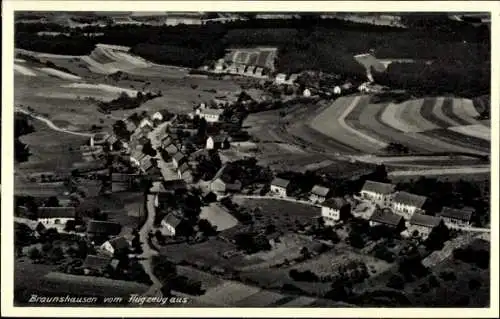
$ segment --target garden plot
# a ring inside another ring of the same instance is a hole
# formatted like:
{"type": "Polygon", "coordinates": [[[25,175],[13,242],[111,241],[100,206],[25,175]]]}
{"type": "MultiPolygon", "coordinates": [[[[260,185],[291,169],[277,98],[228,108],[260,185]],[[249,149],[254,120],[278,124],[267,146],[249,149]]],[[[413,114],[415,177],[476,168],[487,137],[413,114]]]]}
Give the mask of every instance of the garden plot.
{"type": "Polygon", "coordinates": [[[25,66],[17,64],[14,64],[14,71],[18,73],[19,74],[27,76],[37,76],[37,74],[31,69],[25,66]]]}
{"type": "Polygon", "coordinates": [[[482,124],[477,124],[475,125],[457,126],[453,127],[449,127],[448,129],[459,133],[465,135],[485,140],[490,141],[491,136],[491,129],[488,127],[482,124]]]}
{"type": "Polygon", "coordinates": [[[349,145],[357,149],[361,149],[367,152],[376,152],[380,149],[385,147],[386,143],[358,131],[346,124],[345,119],[360,101],[360,97],[357,96],[353,98],[341,98],[337,100],[329,107],[324,111],[318,115],[310,122],[310,126],[319,132],[327,136],[340,141],[341,143],[349,145]]]}
{"type": "Polygon", "coordinates": [[[233,227],[238,224],[237,219],[227,212],[227,210],[217,204],[210,204],[212,205],[202,207],[201,213],[200,215],[200,219],[205,219],[209,221],[213,226],[215,226],[217,231],[222,231],[233,227]]]}

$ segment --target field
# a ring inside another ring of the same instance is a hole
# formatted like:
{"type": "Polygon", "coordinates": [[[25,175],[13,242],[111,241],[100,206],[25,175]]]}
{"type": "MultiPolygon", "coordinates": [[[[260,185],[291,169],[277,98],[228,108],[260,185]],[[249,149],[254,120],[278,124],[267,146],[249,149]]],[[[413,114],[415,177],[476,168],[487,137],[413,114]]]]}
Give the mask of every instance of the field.
{"type": "Polygon", "coordinates": [[[277,52],[277,48],[258,48],[250,49],[247,48],[243,49],[233,49],[228,51],[224,58],[225,61],[230,63],[250,65],[261,67],[263,68],[274,69],[274,60],[276,56],[277,52]]]}
{"type": "Polygon", "coordinates": [[[202,210],[200,215],[200,219],[205,219],[209,221],[212,225],[216,227],[217,231],[225,230],[233,227],[237,225],[238,221],[222,207],[218,205],[212,204],[211,205],[202,207],[202,210]]]}

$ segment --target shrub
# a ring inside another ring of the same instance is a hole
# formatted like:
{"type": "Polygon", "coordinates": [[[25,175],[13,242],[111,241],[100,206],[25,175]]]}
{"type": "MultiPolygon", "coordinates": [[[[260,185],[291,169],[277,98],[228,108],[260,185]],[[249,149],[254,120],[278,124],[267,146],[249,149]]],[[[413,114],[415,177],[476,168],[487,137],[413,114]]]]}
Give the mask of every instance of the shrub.
{"type": "Polygon", "coordinates": [[[387,284],[387,287],[395,289],[401,290],[404,288],[405,282],[403,278],[401,276],[397,275],[392,275],[394,276],[391,276],[387,284]]]}

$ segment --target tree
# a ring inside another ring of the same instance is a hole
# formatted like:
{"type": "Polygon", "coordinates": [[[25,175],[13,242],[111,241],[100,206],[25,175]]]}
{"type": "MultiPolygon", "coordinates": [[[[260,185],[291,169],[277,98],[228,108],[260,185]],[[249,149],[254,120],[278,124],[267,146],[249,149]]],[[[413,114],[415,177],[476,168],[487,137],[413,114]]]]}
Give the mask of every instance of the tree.
{"type": "Polygon", "coordinates": [[[480,288],[481,286],[481,282],[476,279],[470,279],[468,283],[469,289],[474,290],[476,290],[480,288]]]}
{"type": "Polygon", "coordinates": [[[34,247],[30,249],[28,253],[29,258],[33,260],[37,260],[41,258],[42,256],[42,255],[39,249],[35,247],[34,247]]]}
{"type": "Polygon", "coordinates": [[[402,277],[398,275],[395,275],[391,276],[387,284],[387,287],[395,289],[402,290],[404,287],[405,283],[402,277]]]}
{"type": "Polygon", "coordinates": [[[68,220],[65,225],[64,230],[64,231],[68,232],[73,231],[75,230],[76,224],[74,220],[68,220]]]}
{"type": "Polygon", "coordinates": [[[205,140],[207,136],[207,122],[204,118],[200,118],[198,123],[197,130],[197,136],[200,141],[205,141],[205,140]]]}
{"type": "Polygon", "coordinates": [[[211,224],[208,220],[204,219],[200,219],[198,222],[198,226],[200,231],[206,236],[212,236],[216,234],[217,233],[216,228],[216,227],[211,224]]]}
{"type": "Polygon", "coordinates": [[[49,258],[52,262],[57,262],[63,259],[64,259],[64,253],[61,247],[57,246],[58,247],[55,247],[50,251],[49,258]]]}

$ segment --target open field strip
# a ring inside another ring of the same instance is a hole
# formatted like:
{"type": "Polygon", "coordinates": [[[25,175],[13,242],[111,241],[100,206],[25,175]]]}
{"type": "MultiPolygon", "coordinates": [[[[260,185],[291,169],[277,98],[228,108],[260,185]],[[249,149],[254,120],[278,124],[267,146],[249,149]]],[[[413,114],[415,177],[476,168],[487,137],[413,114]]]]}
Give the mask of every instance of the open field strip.
{"type": "Polygon", "coordinates": [[[383,142],[369,136],[358,131],[346,124],[345,119],[348,115],[355,107],[360,100],[360,95],[353,98],[340,98],[313,119],[310,123],[311,127],[321,133],[333,139],[339,140],[341,143],[353,146],[355,148],[363,150],[366,152],[375,152],[387,145],[383,142]],[[335,125],[337,120],[338,122],[339,126],[335,125]]]}
{"type": "Polygon", "coordinates": [[[381,113],[381,119],[383,123],[395,129],[405,133],[419,131],[418,127],[405,122],[402,118],[402,115],[406,108],[408,101],[400,104],[390,103],[386,106],[385,110],[381,113]]]}
{"type": "Polygon", "coordinates": [[[465,135],[474,137],[485,140],[490,141],[490,138],[491,130],[489,127],[485,126],[482,124],[475,124],[477,125],[457,126],[453,127],[449,127],[448,130],[451,130],[465,135]]]}
{"type": "Polygon", "coordinates": [[[458,144],[459,140],[449,139],[444,136],[445,132],[451,132],[446,129],[437,129],[439,130],[434,130],[417,133],[410,132],[405,134],[406,136],[410,136],[423,142],[434,146],[434,151],[449,152],[453,152],[472,153],[480,155],[487,155],[488,153],[483,152],[472,145],[468,143],[462,143],[458,144]]]}
{"type": "Polygon", "coordinates": [[[450,168],[442,168],[419,170],[405,170],[393,171],[388,173],[389,177],[396,176],[411,176],[415,175],[422,176],[448,175],[455,174],[472,174],[489,173],[491,169],[489,165],[484,167],[472,167],[450,168]]]}
{"type": "Polygon", "coordinates": [[[262,290],[256,287],[249,286],[238,282],[227,281],[222,284],[211,289],[207,290],[205,294],[197,299],[202,302],[207,303],[224,306],[232,306],[237,302],[250,296],[262,290]]]}
{"type": "Polygon", "coordinates": [[[446,117],[447,117],[453,120],[453,121],[457,124],[453,126],[463,125],[466,125],[473,124],[459,116],[455,113],[456,103],[454,98],[445,98],[443,102],[442,109],[442,110],[446,117]]]}
{"type": "Polygon", "coordinates": [[[269,306],[274,303],[285,298],[283,295],[275,292],[263,290],[246,298],[239,300],[231,306],[238,307],[258,307],[269,306]]]}
{"type": "MultiPolygon", "coordinates": [[[[449,117],[444,113],[443,108],[446,99],[443,97],[439,97],[435,99],[434,98],[435,103],[433,108],[430,113],[431,113],[429,116],[431,120],[433,119],[437,119],[437,121],[432,121],[438,124],[442,127],[455,126],[461,125],[460,123],[449,117]]],[[[426,113],[425,110],[423,110],[423,114],[425,117],[426,113]]]]}
{"type": "Polygon", "coordinates": [[[14,61],[16,63],[25,63],[26,61],[26,60],[18,58],[15,58],[14,61]]]}
{"type": "Polygon", "coordinates": [[[61,55],[57,54],[45,53],[33,51],[22,49],[16,48],[14,53],[24,54],[42,58],[62,58],[66,59],[75,58],[80,58],[83,56],[69,55],[61,55]]]}
{"type": "Polygon", "coordinates": [[[100,74],[109,74],[114,73],[120,70],[109,65],[112,63],[104,64],[98,63],[98,62],[87,56],[85,56],[80,59],[88,64],[88,67],[92,72],[100,74]]]}
{"type": "Polygon", "coordinates": [[[81,77],[71,74],[58,70],[51,68],[36,68],[39,70],[45,73],[59,78],[65,80],[79,80],[82,78],[81,77]]]}
{"type": "Polygon", "coordinates": [[[401,118],[403,122],[410,124],[411,127],[415,127],[417,129],[413,132],[419,132],[438,128],[441,127],[429,121],[421,115],[423,104],[425,103],[425,99],[419,99],[417,100],[412,100],[407,102],[401,115],[401,118]]]}
{"type": "Polygon", "coordinates": [[[24,66],[16,64],[14,64],[14,71],[20,74],[27,76],[37,76],[37,74],[30,69],[24,66]]]}
{"type": "MultiPolygon", "coordinates": [[[[438,129],[419,133],[419,137],[425,138],[427,137],[433,140],[442,142],[454,146],[454,151],[462,152],[473,153],[481,155],[488,155],[490,152],[491,143],[489,141],[471,136],[468,136],[452,130],[446,129],[438,129]]],[[[442,150],[446,150],[443,147],[442,150]]]]}
{"type": "Polygon", "coordinates": [[[459,99],[457,98],[453,100],[453,110],[455,114],[471,124],[477,124],[478,122],[475,118],[479,116],[479,114],[473,104],[473,101],[469,99],[459,99]]]}
{"type": "Polygon", "coordinates": [[[103,84],[99,84],[79,83],[73,83],[69,84],[63,85],[61,87],[69,88],[84,89],[95,89],[104,91],[110,93],[120,94],[124,92],[129,95],[129,96],[134,97],[137,95],[138,91],[130,89],[124,88],[103,84]]]}
{"type": "Polygon", "coordinates": [[[301,296],[285,304],[279,306],[282,307],[291,307],[295,308],[308,306],[309,305],[316,301],[316,299],[311,297],[303,296],[301,296]]]}

